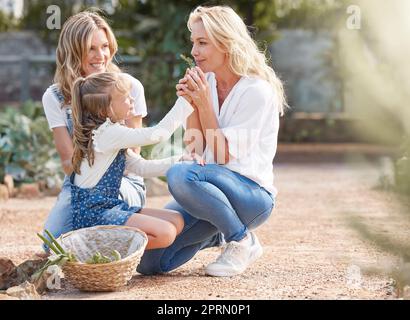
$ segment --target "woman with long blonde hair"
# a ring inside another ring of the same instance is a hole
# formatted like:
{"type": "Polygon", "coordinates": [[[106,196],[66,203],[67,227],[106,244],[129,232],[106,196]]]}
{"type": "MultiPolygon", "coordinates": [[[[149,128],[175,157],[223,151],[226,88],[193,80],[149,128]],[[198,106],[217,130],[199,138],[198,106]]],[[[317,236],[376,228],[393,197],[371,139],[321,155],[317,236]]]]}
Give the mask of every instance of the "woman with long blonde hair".
{"type": "MultiPolygon", "coordinates": [[[[55,237],[72,230],[72,221],[69,182],[67,176],[71,174],[73,170],[71,161],[73,153],[72,132],[72,99],[71,94],[73,83],[77,78],[107,71],[121,73],[121,70],[114,64],[113,60],[118,48],[116,39],[109,25],[96,11],[83,11],[69,18],[64,24],[60,34],[56,52],[56,68],[54,82],[45,92],[42,100],[45,113],[50,127],[52,131],[56,148],[60,156],[63,170],[66,175],[62,188],[55,205],[49,214],[45,226],[55,237]]],[[[125,173],[121,183],[120,197],[131,205],[138,206],[143,206],[145,202],[145,186],[142,178],[134,174],[125,173]]],[[[134,108],[133,113],[126,123],[130,128],[137,128],[142,126],[142,117],[147,116],[143,85],[138,80],[127,74],[122,73],[131,83],[131,95],[134,100],[134,108]]],[[[139,153],[139,148],[134,148],[134,152],[139,153]]]]}
{"type": "Polygon", "coordinates": [[[242,273],[257,259],[261,256],[263,251],[254,230],[268,219],[274,206],[277,191],[273,184],[273,161],[276,151],[280,116],[284,111],[286,104],[282,83],[268,63],[265,53],[260,50],[248,31],[244,22],[230,7],[224,6],[203,7],[199,6],[189,15],[188,28],[191,32],[192,54],[197,66],[189,70],[176,87],[178,95],[188,97],[195,110],[187,120],[184,140],[188,149],[202,155],[207,165],[180,163],[173,166],[167,173],[169,189],[174,199],[166,208],[178,211],[184,216],[185,228],[169,248],[145,252],[137,271],[146,274],[161,273],[171,271],[192,258],[199,250],[226,243],[222,254],[205,268],[205,273],[214,276],[233,276],[242,273]]]}

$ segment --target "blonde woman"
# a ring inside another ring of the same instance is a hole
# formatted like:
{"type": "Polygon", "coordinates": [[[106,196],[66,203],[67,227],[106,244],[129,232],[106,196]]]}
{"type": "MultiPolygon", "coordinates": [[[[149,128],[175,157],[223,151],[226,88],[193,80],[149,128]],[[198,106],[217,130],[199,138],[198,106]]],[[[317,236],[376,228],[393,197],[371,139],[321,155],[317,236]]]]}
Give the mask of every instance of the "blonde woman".
{"type": "MultiPolygon", "coordinates": [[[[56,52],[56,70],[54,80],[54,84],[47,89],[43,96],[42,102],[49,126],[52,131],[56,148],[60,156],[63,169],[66,175],[71,175],[73,170],[71,161],[73,152],[72,131],[71,89],[75,80],[79,77],[83,77],[96,73],[108,71],[121,73],[120,69],[113,63],[113,58],[117,51],[117,44],[114,34],[105,20],[95,12],[84,11],[71,17],[64,23],[60,36],[56,52]]],[[[55,237],[72,230],[72,220],[69,182],[67,176],[66,177],[56,203],[49,214],[45,226],[55,237]]],[[[131,205],[143,207],[145,201],[145,186],[142,178],[133,174],[127,174],[123,176],[120,192],[120,197],[131,205]]],[[[123,75],[128,78],[132,85],[130,93],[134,101],[134,108],[133,115],[126,122],[127,126],[134,128],[141,127],[142,119],[147,113],[143,86],[139,81],[128,74],[123,75]]],[[[139,153],[139,148],[134,148],[135,153],[139,153]]]]}
{"type": "Polygon", "coordinates": [[[187,121],[186,140],[189,149],[203,155],[206,165],[180,163],[173,166],[167,173],[169,189],[175,200],[165,207],[181,212],[185,221],[185,228],[168,249],[146,251],[137,270],[146,275],[171,271],[191,259],[199,250],[226,242],[223,253],[205,268],[205,273],[212,276],[234,276],[243,272],[262,255],[262,248],[253,230],[267,220],[271,213],[277,192],[273,184],[273,160],[276,152],[279,123],[279,115],[283,113],[285,102],[282,84],[251,37],[244,22],[231,8],[223,6],[205,7],[199,6],[191,13],[188,22],[188,27],[191,33],[192,51],[197,67],[189,71],[177,86],[177,95],[189,97],[195,110],[187,121]]]}

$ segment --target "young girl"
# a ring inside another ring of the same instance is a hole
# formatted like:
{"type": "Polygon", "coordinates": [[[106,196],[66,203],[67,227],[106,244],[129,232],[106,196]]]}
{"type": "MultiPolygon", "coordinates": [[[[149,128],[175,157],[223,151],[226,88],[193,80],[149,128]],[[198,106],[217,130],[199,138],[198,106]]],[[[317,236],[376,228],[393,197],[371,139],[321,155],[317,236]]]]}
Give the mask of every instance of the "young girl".
{"type": "Polygon", "coordinates": [[[73,124],[73,139],[74,149],[72,161],[74,173],[70,176],[71,190],[71,201],[73,216],[73,225],[74,229],[89,227],[97,225],[124,225],[139,228],[147,234],[148,238],[147,249],[161,248],[169,246],[181,231],[184,223],[182,218],[178,212],[171,210],[149,209],[131,206],[118,197],[122,177],[125,169],[145,177],[164,175],[173,162],[180,160],[192,160],[193,156],[175,157],[158,160],[146,160],[126,149],[160,142],[168,139],[172,134],[194,110],[185,98],[179,98],[172,109],[157,126],[146,128],[129,128],[123,125],[126,119],[132,115],[133,106],[128,79],[119,73],[100,73],[91,75],[85,78],[79,78],[74,84],[72,92],[73,124]]]}

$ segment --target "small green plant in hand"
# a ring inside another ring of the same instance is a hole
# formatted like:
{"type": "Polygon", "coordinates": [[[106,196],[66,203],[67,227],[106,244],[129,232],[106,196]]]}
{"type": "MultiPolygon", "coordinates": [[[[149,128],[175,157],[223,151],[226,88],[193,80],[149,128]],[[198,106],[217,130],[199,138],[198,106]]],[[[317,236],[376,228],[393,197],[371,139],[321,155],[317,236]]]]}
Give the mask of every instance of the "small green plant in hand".
{"type": "Polygon", "coordinates": [[[182,59],[188,64],[189,68],[195,68],[195,64],[193,60],[189,57],[185,56],[184,54],[180,54],[181,59],[182,59]]]}
{"type": "MultiPolygon", "coordinates": [[[[188,64],[189,68],[190,69],[195,72],[198,72],[193,68],[195,68],[195,64],[193,60],[190,58],[182,54],[180,54],[180,57],[188,64]]],[[[193,89],[194,91],[194,88],[188,81],[187,86],[188,84],[188,89],[192,91],[193,89]]]]}

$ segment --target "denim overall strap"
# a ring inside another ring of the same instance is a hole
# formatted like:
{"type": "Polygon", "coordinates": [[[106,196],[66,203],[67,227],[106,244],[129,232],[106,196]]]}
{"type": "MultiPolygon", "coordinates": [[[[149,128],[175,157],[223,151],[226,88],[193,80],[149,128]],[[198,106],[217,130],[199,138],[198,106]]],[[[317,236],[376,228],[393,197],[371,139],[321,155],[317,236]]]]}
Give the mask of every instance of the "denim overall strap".
{"type": "Polygon", "coordinates": [[[72,112],[71,106],[67,105],[65,105],[64,101],[64,97],[61,92],[62,91],[58,88],[57,84],[53,84],[50,88],[60,104],[60,108],[64,108],[66,116],[67,122],[67,129],[71,137],[72,137],[73,133],[73,129],[72,112]]]}
{"type": "MultiPolygon", "coordinates": [[[[95,186],[91,188],[85,188],[88,190],[96,188],[114,187],[114,189],[119,189],[121,182],[123,172],[125,168],[125,164],[126,158],[125,153],[125,149],[120,150],[107,170],[103,175],[95,186]]],[[[80,187],[75,186],[74,183],[75,172],[73,172],[70,177],[70,182],[72,187],[78,188],[80,187]]]]}
{"type": "Polygon", "coordinates": [[[112,187],[119,191],[125,167],[126,158],[125,153],[126,149],[121,149],[118,153],[116,157],[109,167],[97,184],[96,187],[101,187],[105,188],[108,187],[112,187]]]}

